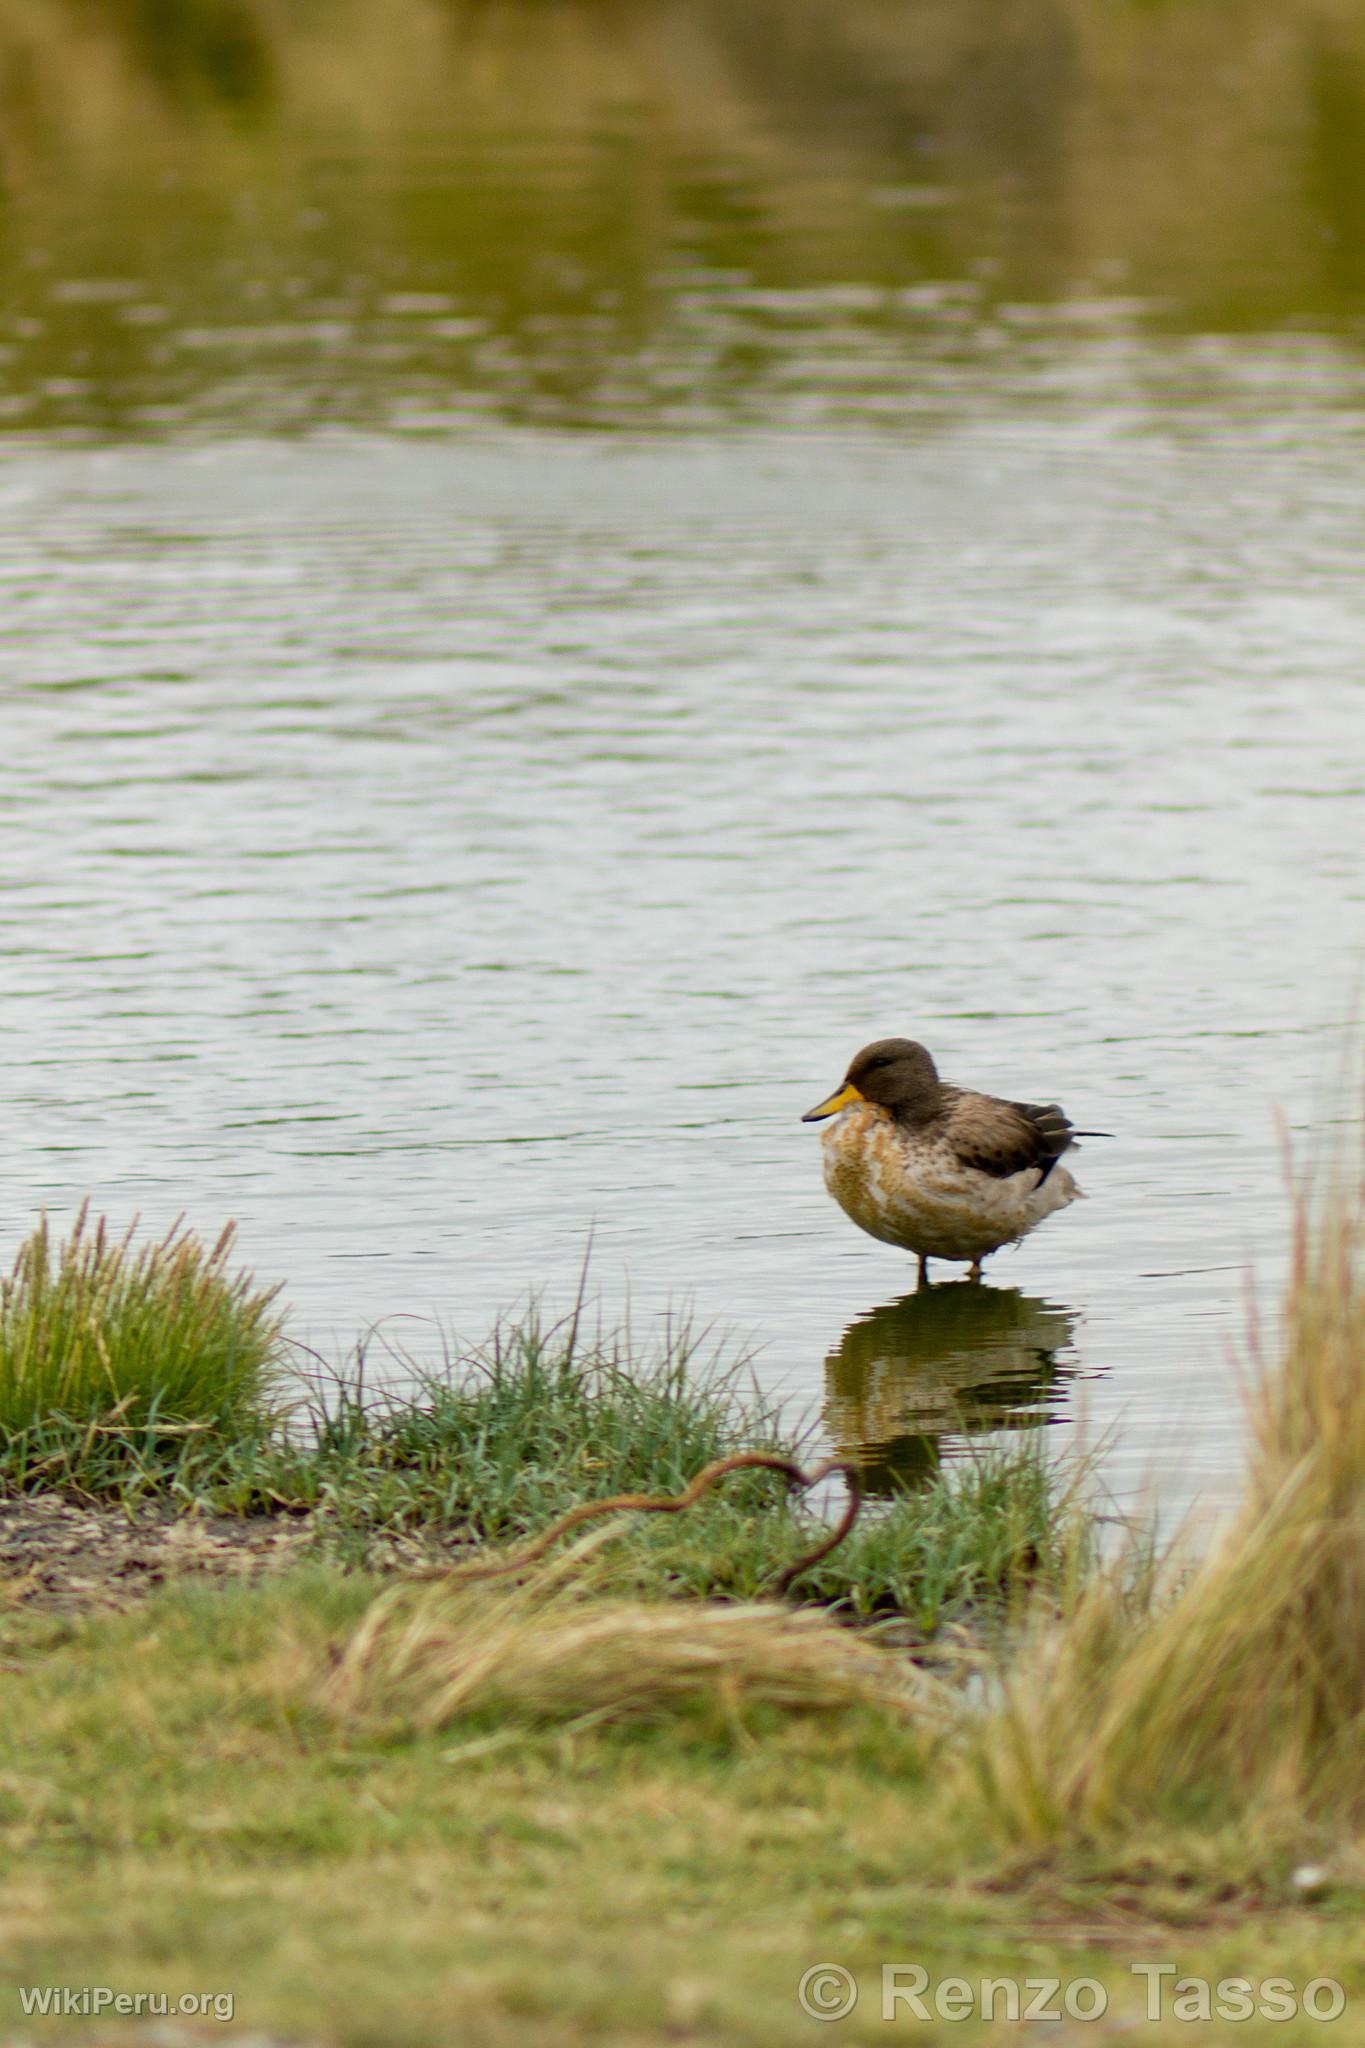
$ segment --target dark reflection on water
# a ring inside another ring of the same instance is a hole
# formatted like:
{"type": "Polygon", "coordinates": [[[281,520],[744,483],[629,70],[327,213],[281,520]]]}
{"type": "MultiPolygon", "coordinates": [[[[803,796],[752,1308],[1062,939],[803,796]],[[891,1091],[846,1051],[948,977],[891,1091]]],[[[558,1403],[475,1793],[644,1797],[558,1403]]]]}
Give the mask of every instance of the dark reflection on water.
{"type": "Polygon", "coordinates": [[[162,0],[78,0],[73,12],[91,27],[102,27],[116,47],[121,47],[133,72],[144,74],[168,106],[189,117],[223,108],[243,119],[263,119],[269,108],[273,87],[274,60],[270,29],[252,0],[162,0]]]}
{"type": "MultiPolygon", "coordinates": [[[[223,0],[211,5],[34,3],[0,13],[0,415],[30,426],[157,430],[188,416],[260,424],[446,420],[480,413],[579,425],[882,408],[912,414],[957,401],[960,380],[1056,400],[1052,366],[1078,349],[1099,376],[1134,336],[1328,331],[1358,342],[1365,305],[1365,13],[1353,0],[1242,0],[1238,7],[1098,5],[1086,0],[504,0],[338,0],[321,12],[223,0]]],[[[1176,384],[1203,384],[1211,366],[1198,358],[1170,366],[1176,384]]]]}
{"type": "Polygon", "coordinates": [[[933,1474],[952,1439],[982,1432],[1036,1427],[1060,1418],[1073,1368],[1065,1359],[1076,1319],[1066,1308],[1016,1290],[962,1281],[938,1284],[887,1303],[854,1320],[826,1361],[824,1418],[828,1434],[841,1451],[855,1451],[863,1456],[867,1489],[885,1494],[933,1474]]]}

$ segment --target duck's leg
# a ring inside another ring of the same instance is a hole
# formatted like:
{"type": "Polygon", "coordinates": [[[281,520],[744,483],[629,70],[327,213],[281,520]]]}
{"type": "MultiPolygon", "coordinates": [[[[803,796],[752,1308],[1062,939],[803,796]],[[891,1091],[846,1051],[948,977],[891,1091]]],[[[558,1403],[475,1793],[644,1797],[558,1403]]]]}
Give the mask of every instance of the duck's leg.
{"type": "Polygon", "coordinates": [[[969,1267],[967,1277],[969,1281],[981,1282],[982,1276],[982,1258],[979,1257],[972,1261],[969,1267]]]}
{"type": "Polygon", "coordinates": [[[926,1255],[920,1255],[918,1264],[917,1287],[926,1288],[930,1285],[928,1259],[926,1255]]]}

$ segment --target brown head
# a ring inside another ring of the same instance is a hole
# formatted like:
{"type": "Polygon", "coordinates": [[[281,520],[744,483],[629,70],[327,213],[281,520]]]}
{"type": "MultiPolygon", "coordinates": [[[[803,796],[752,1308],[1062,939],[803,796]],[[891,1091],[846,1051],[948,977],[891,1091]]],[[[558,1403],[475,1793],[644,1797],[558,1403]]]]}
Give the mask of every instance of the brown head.
{"type": "Polygon", "coordinates": [[[862,1100],[886,1109],[901,1123],[916,1127],[931,1120],[940,1107],[941,1086],[935,1064],[922,1044],[902,1038],[887,1038],[868,1045],[855,1056],[839,1090],[805,1114],[802,1121],[818,1121],[862,1100]]]}

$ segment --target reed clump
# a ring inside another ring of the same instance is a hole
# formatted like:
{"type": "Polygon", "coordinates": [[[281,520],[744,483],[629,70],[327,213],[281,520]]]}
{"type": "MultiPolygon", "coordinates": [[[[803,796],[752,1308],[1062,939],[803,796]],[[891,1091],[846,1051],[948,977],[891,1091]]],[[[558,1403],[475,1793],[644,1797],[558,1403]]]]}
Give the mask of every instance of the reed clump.
{"type": "Polygon", "coordinates": [[[0,1475],[12,1488],[59,1487],[95,1494],[118,1490],[140,1469],[151,1486],[205,1455],[216,1459],[266,1435],[280,1360],[281,1328],[275,1292],[230,1267],[234,1233],[230,1224],[209,1247],[178,1222],[159,1240],[136,1245],[132,1228],[118,1236],[83,1205],[67,1238],[55,1242],[45,1216],[22,1244],[9,1276],[0,1281],[0,1475]]]}
{"type": "Polygon", "coordinates": [[[968,1732],[962,1754],[969,1776],[1000,1828],[1024,1841],[1110,1833],[1140,1818],[1232,1821],[1260,1828],[1359,1825],[1365,1813],[1365,1189],[1337,1193],[1315,1220],[1301,1204],[1278,1363],[1254,1359],[1249,1391],[1252,1449],[1244,1505],[1206,1554],[1191,1565],[1176,1553],[1154,1577],[1135,1575],[1128,1556],[1086,1582],[1063,1619],[1040,1622],[996,1681],[996,1708],[968,1732]]]}

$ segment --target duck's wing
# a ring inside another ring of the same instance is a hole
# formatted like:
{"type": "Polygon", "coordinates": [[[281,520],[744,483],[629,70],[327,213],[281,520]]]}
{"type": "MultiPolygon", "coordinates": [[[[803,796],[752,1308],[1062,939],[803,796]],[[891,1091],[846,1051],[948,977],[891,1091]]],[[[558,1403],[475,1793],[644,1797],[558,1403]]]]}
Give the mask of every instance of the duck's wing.
{"type": "Polygon", "coordinates": [[[962,1164],[1000,1179],[1031,1169],[1037,1169],[1039,1187],[1074,1140],[1073,1127],[1060,1106],[1013,1102],[965,1091],[955,1091],[946,1118],[946,1134],[962,1164]]]}

